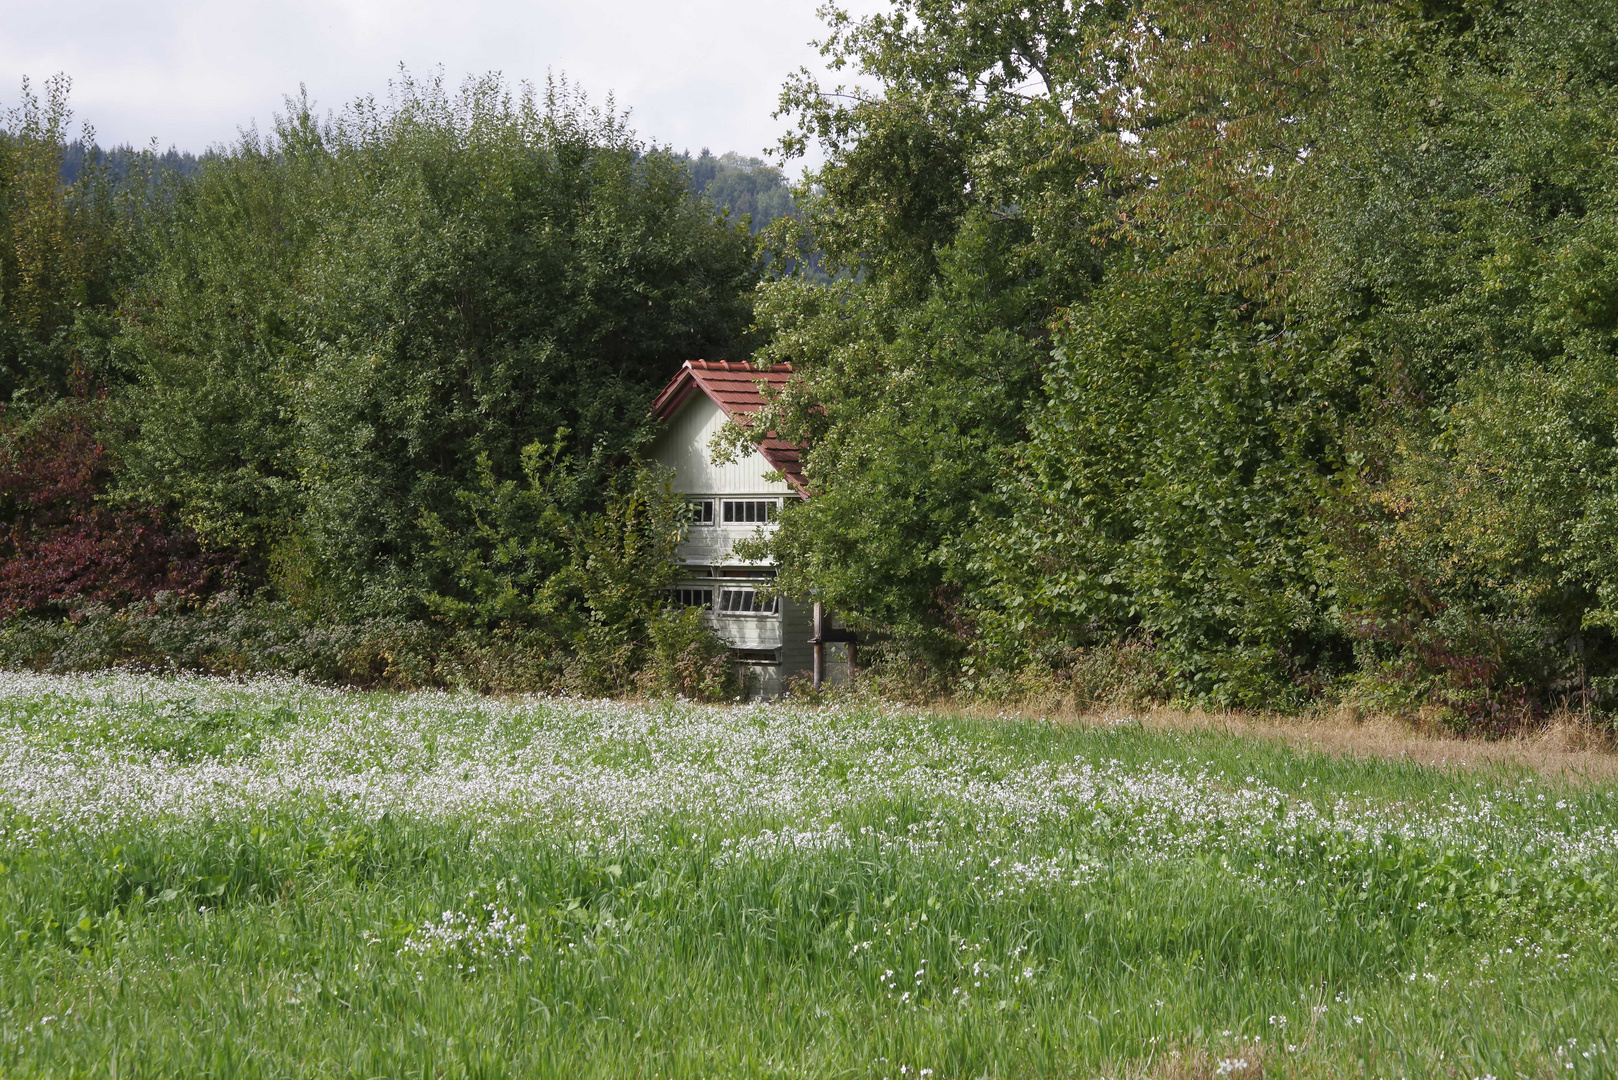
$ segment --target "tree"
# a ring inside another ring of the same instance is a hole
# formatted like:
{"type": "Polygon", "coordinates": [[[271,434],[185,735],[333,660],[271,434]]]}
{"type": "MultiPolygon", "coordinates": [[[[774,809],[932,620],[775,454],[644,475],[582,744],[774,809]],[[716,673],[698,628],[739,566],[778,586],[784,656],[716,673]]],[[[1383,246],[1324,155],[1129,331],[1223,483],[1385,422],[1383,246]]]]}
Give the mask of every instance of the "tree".
{"type": "Polygon", "coordinates": [[[796,193],[805,221],[777,223],[776,251],[790,258],[811,247],[840,279],[823,285],[788,277],[761,286],[758,318],[771,337],[760,358],[792,361],[805,376],[761,421],[806,444],[812,499],[785,512],[772,550],[781,558],[783,587],[819,597],[859,626],[883,632],[945,667],[959,657],[966,629],[957,618],[970,560],[962,542],[970,525],[989,505],[1003,450],[1023,439],[1026,408],[1050,349],[1047,325],[1059,308],[1084,297],[1100,266],[1088,233],[1102,211],[1093,167],[1075,152],[1097,131],[1087,109],[1100,85],[1090,58],[1123,13],[1118,5],[921,2],[858,21],[829,8],[831,34],[821,47],[835,67],[853,66],[876,90],[826,89],[804,75],[787,86],[781,102],[798,127],[782,144],[789,155],[818,139],[828,162],[796,193]]]}
{"type": "Polygon", "coordinates": [[[64,183],[63,165],[72,118],[67,77],[47,80],[43,104],[24,79],[20,103],[0,125],[0,617],[32,612],[59,615],[87,602],[130,603],[165,593],[198,595],[217,586],[232,560],[202,555],[192,535],[168,522],[159,506],[108,504],[105,497],[118,460],[110,450],[117,428],[106,416],[105,391],[126,377],[117,357],[118,329],[114,313],[120,291],[140,272],[144,232],[164,190],[152,184],[150,155],[126,154],[123,169],[139,182],[139,194],[130,198],[117,191],[107,170],[96,162],[82,163],[64,183]]]}
{"type": "Polygon", "coordinates": [[[20,105],[7,113],[0,129],[0,407],[23,408],[67,394],[76,369],[94,379],[94,355],[119,278],[122,235],[105,174],[92,167],[65,186],[60,178],[65,141],[73,117],[69,104],[70,80],[60,75],[47,81],[43,104],[24,79],[20,105]]]}
{"type": "Polygon", "coordinates": [[[1599,147],[1612,138],[1611,14],[1605,6],[1469,4],[1413,9],[1276,0],[1248,5],[1164,5],[1136,24],[1127,44],[1133,67],[1107,107],[1119,134],[1093,145],[1122,194],[1109,238],[1118,248],[1099,304],[1068,319],[1021,471],[1004,488],[1014,511],[989,544],[987,614],[1004,618],[1003,646],[1029,635],[1148,633],[1172,660],[1187,694],[1258,705],[1343,684],[1399,704],[1438,702],[1464,725],[1511,723],[1577,691],[1592,702],[1614,660],[1604,607],[1608,570],[1588,541],[1604,527],[1609,318],[1603,257],[1613,176],[1599,147]]]}
{"type": "Polygon", "coordinates": [[[796,210],[789,187],[780,170],[766,165],[761,159],[728,152],[716,158],[706,147],[696,159],[687,158],[693,189],[735,220],[747,219],[751,233],[757,234],[778,218],[795,214],[796,210]]]}
{"type": "Polygon", "coordinates": [[[414,610],[421,595],[449,587],[432,576],[421,512],[432,511],[453,528],[463,524],[455,492],[473,487],[485,458],[497,479],[519,476],[521,448],[568,428],[574,455],[597,469],[584,497],[645,436],[645,406],[678,358],[737,350],[747,321],[755,255],[746,227],[725,225],[691,196],[682,162],[667,151],[641,146],[611,109],[597,110],[565,83],[513,94],[495,78],[473,79],[454,91],[404,75],[386,104],[364,99],[325,123],[296,101],[269,140],[246,139],[229,154],[205,160],[135,311],[132,334],[142,360],[141,381],[128,406],[140,435],[128,448],[127,494],[173,502],[205,541],[246,550],[259,566],[292,565],[327,582],[326,593],[364,610],[414,610]]]}

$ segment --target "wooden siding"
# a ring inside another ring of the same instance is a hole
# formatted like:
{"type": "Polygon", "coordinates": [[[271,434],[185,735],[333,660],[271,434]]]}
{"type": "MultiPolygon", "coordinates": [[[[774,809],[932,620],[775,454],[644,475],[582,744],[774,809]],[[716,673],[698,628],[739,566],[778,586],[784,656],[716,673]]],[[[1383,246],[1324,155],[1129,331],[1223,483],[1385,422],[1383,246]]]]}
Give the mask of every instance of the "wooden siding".
{"type": "MultiPolygon", "coordinates": [[[[756,450],[731,463],[715,464],[708,453],[713,439],[727,420],[724,410],[704,393],[690,393],[668,417],[650,452],[653,460],[673,470],[673,490],[693,498],[760,498],[795,499],[799,497],[787,482],[767,478],[775,468],[756,450]]],[[[768,615],[709,613],[710,624],[734,649],[778,651],[779,664],[740,663],[755,692],[771,698],[782,691],[784,679],[812,668],[811,621],[807,608],[782,597],[779,613],[768,615]]],[[[734,544],[772,526],[722,524],[720,506],[715,507],[716,524],[692,526],[676,554],[678,561],[694,568],[769,564],[743,563],[733,557],[734,544]]],[[[727,586],[765,585],[764,580],[693,576],[679,581],[685,587],[712,589],[717,603],[719,590],[727,586]]]]}
{"type": "Polygon", "coordinates": [[[654,442],[651,457],[674,470],[674,490],[689,495],[753,495],[778,497],[792,495],[792,489],[784,480],[765,478],[775,470],[756,449],[729,464],[714,464],[709,455],[709,446],[727,419],[723,410],[705,394],[695,393],[688,396],[654,442]]]}

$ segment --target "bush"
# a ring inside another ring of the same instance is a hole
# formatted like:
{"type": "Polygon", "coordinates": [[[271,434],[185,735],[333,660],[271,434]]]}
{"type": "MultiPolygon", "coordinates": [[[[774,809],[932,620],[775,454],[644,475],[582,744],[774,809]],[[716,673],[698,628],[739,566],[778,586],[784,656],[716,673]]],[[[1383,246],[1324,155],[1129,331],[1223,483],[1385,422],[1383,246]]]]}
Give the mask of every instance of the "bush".
{"type": "Polygon", "coordinates": [[[651,655],[638,680],[640,690],[651,695],[674,695],[702,701],[727,700],[736,697],[741,691],[735,663],[731,660],[727,644],[716,635],[700,608],[669,609],[651,619],[648,625],[651,641],[651,655]]]}
{"type": "Polygon", "coordinates": [[[0,667],[55,672],[78,672],[115,668],[237,676],[271,673],[298,675],[320,682],[384,689],[453,688],[488,693],[538,692],[590,695],[627,693],[676,694],[698,700],[729,700],[740,691],[728,650],[694,609],[660,612],[646,624],[646,638],[623,637],[614,626],[567,641],[538,630],[509,627],[459,628],[434,621],[379,617],[347,623],[315,615],[290,603],[224,592],[198,603],[176,594],[163,594],[153,604],[118,609],[106,604],[88,604],[64,618],[20,615],[0,622],[0,667]]]}
{"type": "Polygon", "coordinates": [[[179,195],[172,229],[156,240],[151,268],[129,298],[125,349],[138,360],[138,382],[123,399],[136,433],[126,450],[121,487],[147,501],[173,505],[206,541],[267,561],[293,530],[319,583],[355,615],[420,614],[415,595],[434,588],[426,510],[458,531],[474,527],[458,495],[488,473],[519,478],[521,449],[567,426],[587,470],[587,503],[637,446],[651,422],[645,408],[678,357],[726,355],[749,323],[755,249],[744,225],[727,225],[691,193],[683,160],[637,141],[614,111],[593,108],[568,85],[511,88],[492,75],[456,87],[399,77],[389,103],[359,101],[323,121],[296,100],[272,136],[251,135],[210,159],[179,195]]]}
{"type": "Polygon", "coordinates": [[[1362,695],[1440,706],[1451,725],[1470,732],[1496,733],[1523,727],[1564,706],[1609,716],[1618,705],[1618,566],[1611,543],[1618,520],[1618,447],[1618,360],[1593,350],[1589,356],[1563,356],[1541,363],[1496,364],[1462,379],[1436,439],[1404,441],[1380,469],[1367,469],[1341,500],[1349,521],[1340,538],[1342,588],[1359,642],[1362,695]]]}
{"type": "Polygon", "coordinates": [[[304,675],[320,681],[403,687],[447,685],[438,673],[436,634],[430,624],[376,619],[350,626],[312,619],[286,603],[251,599],[226,591],[199,605],[175,594],[163,594],[151,605],[118,609],[105,604],[86,604],[67,618],[15,617],[0,625],[0,665],[55,672],[86,671],[115,667],[237,675],[270,672],[304,675]]]}
{"type": "Polygon", "coordinates": [[[162,593],[198,598],[212,591],[232,570],[231,557],[204,552],[191,532],[172,525],[157,508],[109,505],[102,500],[115,465],[102,434],[104,420],[101,400],[89,397],[68,398],[15,420],[0,410],[0,618],[24,613],[59,614],[88,602],[123,604],[147,601],[162,593]]]}
{"type": "Polygon", "coordinates": [[[1045,376],[1046,399],[1030,419],[1031,436],[1001,487],[1005,513],[980,528],[976,566],[984,583],[974,596],[982,655],[992,666],[1013,670],[1086,646],[1148,637],[1173,677],[1175,696],[1216,706],[1296,706],[1349,668],[1353,646],[1332,605],[1331,552],[1317,513],[1337,466],[1332,369],[1318,343],[1268,324],[1193,283],[1119,275],[1057,328],[1055,356],[1045,376]]]}

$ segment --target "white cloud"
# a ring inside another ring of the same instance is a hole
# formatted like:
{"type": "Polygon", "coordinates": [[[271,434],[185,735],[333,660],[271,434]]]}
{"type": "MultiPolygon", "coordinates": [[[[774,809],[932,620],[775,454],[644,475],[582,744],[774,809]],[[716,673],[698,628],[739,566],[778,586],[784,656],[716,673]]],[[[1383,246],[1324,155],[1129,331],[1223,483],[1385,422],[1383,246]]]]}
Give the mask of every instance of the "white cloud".
{"type": "MultiPolygon", "coordinates": [[[[239,130],[255,123],[263,130],[301,83],[324,111],[367,93],[381,94],[401,62],[421,76],[441,65],[452,79],[497,69],[512,81],[542,82],[548,71],[567,74],[599,102],[612,91],[642,137],[676,147],[761,154],[784,131],[784,121],[770,119],[783,80],[801,65],[819,71],[820,58],[809,42],[823,33],[813,0],[756,0],[752,2],[620,0],[585,2],[497,0],[161,0],[140,4],[95,0],[0,0],[0,79],[0,103],[14,104],[22,75],[39,82],[59,71],[74,78],[72,102],[79,118],[94,123],[102,144],[157,142],[195,151],[233,139],[239,130]]],[[[856,12],[880,10],[884,0],[862,0],[849,6],[856,12]]]]}

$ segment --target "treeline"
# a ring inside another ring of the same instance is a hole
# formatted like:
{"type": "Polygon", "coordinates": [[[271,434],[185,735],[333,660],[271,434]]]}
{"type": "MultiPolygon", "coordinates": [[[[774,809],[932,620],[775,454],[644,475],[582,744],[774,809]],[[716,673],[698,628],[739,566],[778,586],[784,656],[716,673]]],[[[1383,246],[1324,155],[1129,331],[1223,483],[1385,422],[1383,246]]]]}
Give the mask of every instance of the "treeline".
{"type": "Polygon", "coordinates": [[[0,613],[12,662],[58,665],[68,657],[193,666],[325,668],[388,681],[481,665],[492,685],[528,684],[597,692],[680,676],[699,685],[724,666],[696,620],[662,611],[660,595],[679,512],[662,479],[631,463],[648,433],[647,402],[684,357],[745,355],[757,261],[753,237],[691,191],[687,161],[635,139],[618,115],[595,108],[565,83],[516,93],[491,78],[452,88],[400,78],[387,102],[364,100],[324,121],[296,100],[268,137],[246,136],[186,176],[150,154],[126,164],[146,178],[137,184],[92,154],[71,184],[60,182],[69,119],[65,80],[52,81],[43,102],[27,94],[0,136],[0,400],[6,401],[0,459],[0,613]],[[299,643],[299,626],[343,655],[299,643]]]}
{"type": "Polygon", "coordinates": [[[71,185],[89,168],[104,170],[104,178],[115,185],[129,177],[145,175],[154,169],[177,173],[184,178],[196,173],[200,166],[199,159],[193,153],[180,151],[172,147],[160,154],[152,150],[138,150],[127,143],[104,149],[98,144],[81,138],[72,139],[63,149],[59,173],[64,183],[71,185]]]}
{"type": "Polygon", "coordinates": [[[732,220],[747,220],[751,232],[758,234],[779,218],[795,214],[796,209],[790,188],[780,169],[767,165],[762,159],[729,152],[716,156],[705,147],[696,158],[685,155],[693,189],[730,215],[732,220]]]}
{"type": "Polygon", "coordinates": [[[771,280],[757,294],[763,360],[791,360],[808,374],[772,422],[812,445],[806,467],[817,497],[785,516],[777,545],[787,580],[881,632],[917,673],[990,689],[1124,680],[1185,700],[1268,709],[1337,702],[1432,712],[1466,730],[1503,730],[1563,706],[1611,712],[1618,681],[1618,6],[1608,0],[1182,3],[897,1],[889,15],[831,22],[827,54],[871,89],[836,92],[802,79],[784,97],[798,121],[787,150],[819,141],[829,159],[799,203],[827,267],[858,270],[825,288],[771,280]]]}
{"type": "MultiPolygon", "coordinates": [[[[859,87],[786,86],[787,157],[817,144],[826,162],[774,212],[778,177],[747,161],[659,152],[568,93],[513,98],[496,84],[399,88],[390,105],[363,102],[326,124],[295,108],[273,136],[204,160],[192,179],[47,188],[28,162],[65,139],[46,120],[12,117],[5,198],[46,200],[51,214],[12,212],[5,245],[8,582],[31,582],[11,611],[156,628],[155,601],[218,620],[221,594],[286,607],[342,636],[371,621],[462,636],[433,671],[506,664],[535,642],[616,673],[678,655],[714,657],[657,620],[654,579],[632,573],[678,526],[652,478],[634,468],[648,396],[682,358],[790,360],[804,375],[763,421],[804,444],[812,499],[787,509],[770,548],[786,591],[820,597],[862,632],[873,675],[890,686],[985,694],[1143,695],[1262,709],[1341,705],[1429,713],[1467,731],[1507,731],[1564,707],[1611,714],[1618,678],[1618,0],[1173,4],[897,0],[888,14],[856,21],[832,12],[825,52],[859,87]],[[52,544],[115,552],[140,574],[91,573],[95,558],[47,560],[52,544]],[[759,233],[713,211],[720,189],[745,184],[759,233]]],[[[178,655],[151,628],[124,655],[178,655]]],[[[376,667],[393,647],[342,646],[376,667]]]]}

